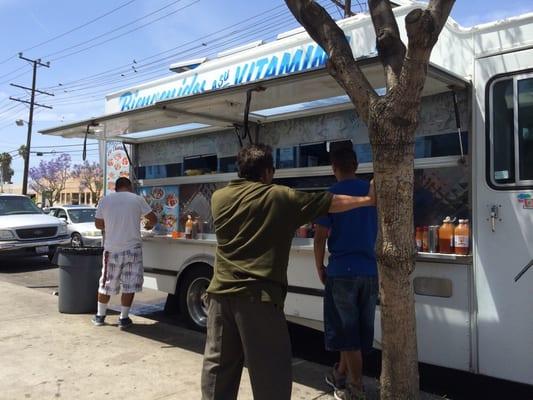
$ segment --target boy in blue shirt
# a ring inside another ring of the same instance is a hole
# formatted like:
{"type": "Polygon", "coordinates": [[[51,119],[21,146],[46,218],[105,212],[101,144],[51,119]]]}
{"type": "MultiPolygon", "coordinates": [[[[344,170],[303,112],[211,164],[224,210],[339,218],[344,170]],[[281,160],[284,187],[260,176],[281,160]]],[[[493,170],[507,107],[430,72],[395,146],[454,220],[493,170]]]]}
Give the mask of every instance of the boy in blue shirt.
{"type": "MultiPolygon", "coordinates": [[[[325,344],[327,350],[340,352],[340,361],[326,377],[326,382],[334,388],[335,399],[365,399],[362,382],[362,352],[368,352],[372,347],[374,332],[374,321],[375,309],[378,293],[378,283],[375,247],[377,232],[377,215],[375,207],[366,207],[336,214],[330,214],[317,220],[314,247],[316,267],[320,280],[325,284],[324,309],[325,344]],[[330,254],[327,269],[324,265],[326,240],[330,254]]],[[[358,165],[355,152],[350,148],[341,148],[331,153],[332,170],[338,182],[330,188],[330,193],[361,196],[368,194],[371,182],[355,178],[358,165]]]]}

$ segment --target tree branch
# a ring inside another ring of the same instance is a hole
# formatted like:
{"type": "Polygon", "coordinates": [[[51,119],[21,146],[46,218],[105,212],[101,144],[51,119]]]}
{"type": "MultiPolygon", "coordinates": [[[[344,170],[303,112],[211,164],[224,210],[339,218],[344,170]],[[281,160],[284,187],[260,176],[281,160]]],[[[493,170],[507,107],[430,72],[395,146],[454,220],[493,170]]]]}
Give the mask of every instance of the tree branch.
{"type": "Polygon", "coordinates": [[[432,49],[436,43],[448,17],[455,0],[431,0],[428,7],[424,10],[420,9],[416,9],[412,11],[406,16],[405,20],[408,39],[408,48],[398,85],[399,89],[393,95],[407,100],[403,102],[399,101],[395,103],[398,107],[395,111],[398,115],[406,115],[409,111],[413,103],[419,103],[427,75],[428,66],[432,49]]]}
{"type": "Polygon", "coordinates": [[[330,73],[350,97],[360,118],[366,123],[368,123],[369,103],[378,97],[376,93],[354,59],[352,51],[344,33],[325,10],[313,0],[285,0],[289,9],[296,19],[306,30],[314,41],[320,45],[329,56],[327,67],[330,73]]]}
{"type": "Polygon", "coordinates": [[[406,48],[400,37],[398,26],[389,0],[368,0],[368,5],[376,36],[376,47],[385,71],[386,84],[388,89],[390,89],[397,85],[402,68],[406,52],[406,48]]]}
{"type": "Polygon", "coordinates": [[[337,0],[331,0],[331,2],[335,4],[338,7],[343,9],[344,11],[344,16],[345,18],[351,16],[355,15],[356,14],[351,11],[351,0],[346,0],[343,4],[341,1],[337,0]]]}

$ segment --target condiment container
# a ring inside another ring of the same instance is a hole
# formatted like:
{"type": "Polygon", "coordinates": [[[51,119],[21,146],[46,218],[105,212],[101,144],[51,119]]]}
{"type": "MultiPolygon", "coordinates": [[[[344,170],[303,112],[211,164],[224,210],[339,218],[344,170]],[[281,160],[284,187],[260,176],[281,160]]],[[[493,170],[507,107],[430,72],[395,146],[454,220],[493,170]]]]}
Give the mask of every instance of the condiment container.
{"type": "Polygon", "coordinates": [[[454,235],[454,227],[451,219],[448,215],[443,221],[443,223],[440,227],[438,231],[439,241],[438,240],[439,245],[439,249],[440,253],[449,254],[453,253],[454,235]]]}
{"type": "Polygon", "coordinates": [[[469,235],[470,237],[469,221],[466,219],[459,219],[459,225],[455,229],[454,243],[455,247],[455,254],[462,255],[469,255],[469,235]]]}

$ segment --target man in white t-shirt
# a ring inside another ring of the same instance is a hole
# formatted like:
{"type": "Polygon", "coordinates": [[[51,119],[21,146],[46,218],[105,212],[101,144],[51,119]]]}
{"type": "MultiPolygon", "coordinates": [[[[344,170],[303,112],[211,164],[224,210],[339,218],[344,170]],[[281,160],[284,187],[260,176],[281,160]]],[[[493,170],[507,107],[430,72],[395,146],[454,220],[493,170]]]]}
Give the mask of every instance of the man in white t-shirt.
{"type": "Polygon", "coordinates": [[[98,229],[105,230],[102,273],[99,283],[97,312],[91,321],[98,326],[104,325],[107,307],[111,295],[117,295],[122,287],[121,304],[121,312],[118,323],[119,328],[123,329],[132,325],[129,312],[135,293],[142,291],[143,277],[142,246],[140,228],[141,219],[143,215],[149,222],[145,224],[146,229],[150,229],[156,224],[157,219],[151,208],[143,198],[133,193],[132,183],[129,179],[122,177],[115,182],[115,192],[106,196],[99,202],[96,214],[95,224],[98,229]]]}

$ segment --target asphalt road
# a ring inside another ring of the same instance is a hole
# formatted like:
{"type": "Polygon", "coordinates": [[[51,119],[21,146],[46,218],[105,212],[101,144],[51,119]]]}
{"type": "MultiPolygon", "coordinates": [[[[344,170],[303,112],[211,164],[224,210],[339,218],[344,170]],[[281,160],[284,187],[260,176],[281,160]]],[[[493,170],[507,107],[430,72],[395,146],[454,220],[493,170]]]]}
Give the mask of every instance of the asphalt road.
{"type": "MultiPolygon", "coordinates": [[[[489,399],[498,399],[529,400],[533,399],[533,387],[438,367],[420,364],[420,385],[422,390],[456,400],[489,399]]],[[[18,258],[12,258],[0,257],[0,280],[46,292],[54,296],[58,291],[59,269],[48,261],[48,257],[18,258]]],[[[289,324],[293,347],[293,352],[296,357],[331,366],[337,359],[337,354],[324,351],[322,333],[314,330],[289,324]]],[[[147,289],[136,297],[132,313],[163,322],[185,326],[179,315],[167,315],[163,310],[167,294],[153,290],[147,289]]],[[[380,367],[380,353],[376,351],[372,355],[365,359],[365,375],[378,377],[380,367]]],[[[119,297],[112,297],[110,308],[119,310],[119,297]]]]}

